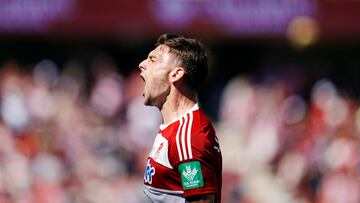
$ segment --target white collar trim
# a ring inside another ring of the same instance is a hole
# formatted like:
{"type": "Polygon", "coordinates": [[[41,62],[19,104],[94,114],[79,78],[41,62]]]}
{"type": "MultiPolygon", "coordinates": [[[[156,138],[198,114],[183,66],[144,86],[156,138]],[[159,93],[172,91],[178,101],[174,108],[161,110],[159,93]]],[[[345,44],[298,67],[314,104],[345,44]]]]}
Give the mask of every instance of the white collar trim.
{"type": "Polygon", "coordinates": [[[162,123],[159,128],[161,129],[159,130],[163,130],[170,125],[175,122],[179,120],[185,116],[187,114],[191,112],[195,111],[199,109],[199,106],[197,102],[196,104],[185,113],[179,117],[177,118],[176,118],[167,124],[162,123]]]}

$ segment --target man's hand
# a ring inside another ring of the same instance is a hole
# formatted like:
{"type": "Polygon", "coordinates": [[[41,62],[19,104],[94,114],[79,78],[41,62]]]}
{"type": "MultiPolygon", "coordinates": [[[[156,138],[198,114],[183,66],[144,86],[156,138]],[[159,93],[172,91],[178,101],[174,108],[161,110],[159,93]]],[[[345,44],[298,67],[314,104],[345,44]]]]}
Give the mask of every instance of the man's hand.
{"type": "Polygon", "coordinates": [[[215,195],[213,194],[208,194],[206,195],[195,196],[193,197],[187,198],[187,202],[192,203],[215,203],[215,195]]]}

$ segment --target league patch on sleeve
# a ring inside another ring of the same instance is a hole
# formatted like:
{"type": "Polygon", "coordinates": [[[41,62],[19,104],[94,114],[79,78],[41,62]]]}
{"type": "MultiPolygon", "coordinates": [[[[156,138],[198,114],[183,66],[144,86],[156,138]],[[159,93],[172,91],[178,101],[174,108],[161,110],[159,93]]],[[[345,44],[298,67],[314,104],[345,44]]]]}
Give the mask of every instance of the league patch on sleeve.
{"type": "Polygon", "coordinates": [[[191,161],[193,162],[188,162],[180,164],[178,167],[179,171],[181,175],[182,183],[184,191],[185,190],[196,188],[199,188],[204,186],[203,178],[201,170],[201,166],[199,161],[191,161]]]}

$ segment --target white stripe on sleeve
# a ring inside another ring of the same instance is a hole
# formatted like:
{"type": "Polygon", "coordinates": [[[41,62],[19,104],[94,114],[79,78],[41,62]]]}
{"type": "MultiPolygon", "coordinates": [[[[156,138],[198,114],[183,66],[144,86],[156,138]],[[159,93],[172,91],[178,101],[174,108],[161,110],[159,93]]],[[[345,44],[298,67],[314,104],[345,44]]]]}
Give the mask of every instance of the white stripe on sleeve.
{"type": "Polygon", "coordinates": [[[181,161],[183,160],[180,146],[180,142],[179,137],[180,131],[182,127],[183,121],[183,119],[180,119],[180,123],[177,131],[176,138],[177,152],[178,150],[179,160],[181,161]]]}
{"type": "Polygon", "coordinates": [[[192,159],[193,158],[192,154],[191,139],[191,134],[193,119],[193,112],[192,112],[188,115],[190,115],[188,127],[187,138],[187,145],[188,149],[189,159],[192,159]]]}
{"type": "Polygon", "coordinates": [[[187,133],[186,134],[186,130],[188,119],[186,114],[185,116],[184,119],[185,117],[184,125],[182,127],[181,137],[182,151],[184,156],[184,160],[188,159],[187,154],[186,146],[185,137],[187,133]]]}

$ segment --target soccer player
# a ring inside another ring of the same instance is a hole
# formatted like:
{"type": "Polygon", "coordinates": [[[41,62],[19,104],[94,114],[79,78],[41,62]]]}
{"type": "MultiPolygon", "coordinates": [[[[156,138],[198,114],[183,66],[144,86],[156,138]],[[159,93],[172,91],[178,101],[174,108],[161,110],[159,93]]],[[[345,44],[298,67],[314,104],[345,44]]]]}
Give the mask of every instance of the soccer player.
{"type": "Polygon", "coordinates": [[[163,120],[146,163],[146,168],[144,176],[145,192],[149,202],[161,203],[200,202],[219,203],[221,199],[222,169],[222,158],[218,140],[211,122],[199,108],[197,101],[197,96],[199,88],[207,76],[207,58],[204,47],[199,41],[181,36],[168,34],[163,34],[158,39],[154,49],[149,53],[148,57],[139,64],[140,74],[145,83],[143,94],[145,105],[154,106],[160,110],[163,120]]]}

